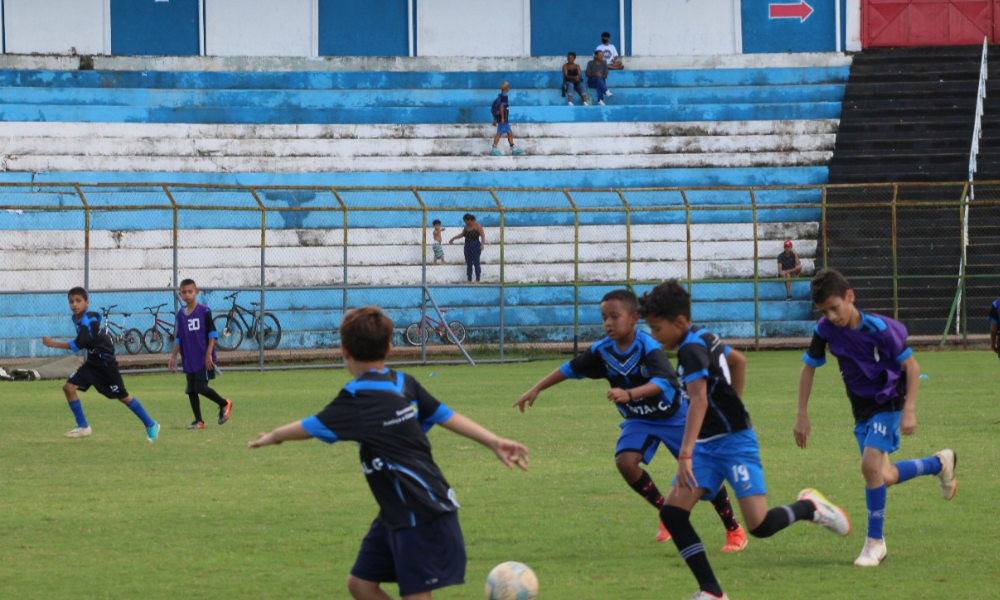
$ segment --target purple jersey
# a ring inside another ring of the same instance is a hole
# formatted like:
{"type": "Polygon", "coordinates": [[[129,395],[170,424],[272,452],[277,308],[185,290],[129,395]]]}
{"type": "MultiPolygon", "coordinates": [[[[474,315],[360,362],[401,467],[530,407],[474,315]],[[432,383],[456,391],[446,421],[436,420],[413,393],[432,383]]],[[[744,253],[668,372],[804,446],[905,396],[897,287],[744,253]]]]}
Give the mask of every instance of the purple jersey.
{"type": "MultiPolygon", "coordinates": [[[[211,311],[206,305],[198,303],[190,315],[186,314],[186,308],[181,308],[176,315],[175,337],[175,344],[179,346],[182,357],[182,365],[185,373],[195,373],[205,368],[205,361],[209,340],[218,337],[212,318],[211,311]]],[[[214,347],[212,354],[213,363],[216,358],[214,347]]]]}
{"type": "Polygon", "coordinates": [[[853,409],[856,420],[865,420],[873,414],[901,409],[901,400],[906,394],[902,391],[905,381],[902,377],[902,363],[912,355],[912,351],[907,345],[907,332],[904,325],[888,317],[860,313],[862,321],[857,329],[836,326],[823,316],[816,325],[812,342],[802,361],[816,368],[826,363],[825,348],[829,345],[830,352],[837,358],[853,409]]]}

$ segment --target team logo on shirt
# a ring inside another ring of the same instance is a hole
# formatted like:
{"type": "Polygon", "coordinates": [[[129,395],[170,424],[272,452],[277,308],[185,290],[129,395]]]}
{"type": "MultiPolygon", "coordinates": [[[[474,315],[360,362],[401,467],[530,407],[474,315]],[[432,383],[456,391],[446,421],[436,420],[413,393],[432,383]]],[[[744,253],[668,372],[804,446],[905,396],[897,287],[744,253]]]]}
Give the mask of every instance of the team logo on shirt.
{"type": "Polygon", "coordinates": [[[642,365],[640,368],[640,373],[643,377],[648,378],[649,374],[648,369],[646,365],[642,365]]]}
{"type": "Polygon", "coordinates": [[[396,411],[396,417],[383,422],[383,427],[397,425],[410,419],[416,418],[417,414],[417,410],[415,405],[411,404],[404,408],[396,411]]]}

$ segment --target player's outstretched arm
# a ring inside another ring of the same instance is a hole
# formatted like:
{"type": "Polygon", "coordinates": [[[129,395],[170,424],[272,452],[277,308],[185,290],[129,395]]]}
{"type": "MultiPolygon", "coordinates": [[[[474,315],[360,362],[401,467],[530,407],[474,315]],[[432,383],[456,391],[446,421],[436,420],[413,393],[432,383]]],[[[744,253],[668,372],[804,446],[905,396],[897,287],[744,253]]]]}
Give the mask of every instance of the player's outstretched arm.
{"type": "Polygon", "coordinates": [[[297,421],[276,429],[269,433],[262,433],[258,434],[258,439],[248,443],[248,447],[252,449],[270,445],[275,445],[280,444],[285,441],[295,441],[311,439],[312,437],[304,428],[301,421],[297,421]]]}
{"type": "Polygon", "coordinates": [[[917,426],[917,422],[915,414],[915,404],[919,385],[920,371],[919,365],[912,354],[901,364],[905,371],[907,391],[900,419],[900,433],[904,435],[911,435],[915,433],[917,426]]]}
{"type": "Polygon", "coordinates": [[[551,373],[537,383],[533,387],[523,394],[521,398],[510,406],[514,407],[518,407],[522,413],[525,412],[525,404],[530,409],[536,400],[539,393],[544,390],[552,386],[567,380],[567,378],[560,369],[556,369],[551,373]]]}
{"type": "Polygon", "coordinates": [[[440,424],[444,428],[478,442],[494,451],[497,456],[509,469],[516,465],[524,471],[528,471],[528,449],[523,445],[517,442],[501,438],[472,420],[455,411],[447,420],[440,424]]]}
{"type": "Polygon", "coordinates": [[[800,375],[798,394],[798,408],[793,432],[797,445],[801,448],[806,448],[808,439],[810,434],[810,423],[807,412],[808,401],[813,383],[815,371],[815,367],[808,365],[803,365],[800,375]]]}
{"type": "Polygon", "coordinates": [[[66,342],[59,342],[48,336],[44,336],[42,339],[43,345],[53,348],[58,348],[63,349],[70,350],[71,348],[70,344],[66,342]]]}

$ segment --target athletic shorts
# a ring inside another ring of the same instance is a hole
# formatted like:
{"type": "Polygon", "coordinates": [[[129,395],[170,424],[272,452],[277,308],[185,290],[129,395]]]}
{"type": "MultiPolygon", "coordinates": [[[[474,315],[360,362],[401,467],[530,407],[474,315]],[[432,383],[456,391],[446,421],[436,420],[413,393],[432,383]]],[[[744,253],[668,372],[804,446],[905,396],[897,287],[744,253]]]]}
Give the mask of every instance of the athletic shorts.
{"type": "Polygon", "coordinates": [[[197,393],[198,382],[207,382],[215,378],[215,370],[209,371],[205,369],[198,370],[200,371],[190,373],[186,373],[187,384],[186,387],[185,394],[197,393]]]}
{"type": "Polygon", "coordinates": [[[441,242],[435,242],[432,246],[433,254],[435,260],[440,260],[444,258],[444,254],[441,242]]]}
{"type": "Polygon", "coordinates": [[[624,452],[636,452],[642,455],[643,464],[649,464],[655,455],[661,442],[674,457],[678,456],[683,437],[688,404],[684,403],[675,415],[665,421],[657,421],[630,419],[623,421],[620,425],[622,431],[618,439],[616,450],[616,456],[624,452]]]}
{"type": "Polygon", "coordinates": [[[70,376],[67,382],[77,386],[81,392],[85,392],[93,387],[102,395],[111,399],[123,399],[129,396],[118,368],[117,362],[113,360],[102,366],[96,366],[90,363],[86,363],[70,376]]]}
{"type": "Polygon", "coordinates": [[[861,453],[864,454],[864,447],[871,447],[889,453],[895,452],[900,446],[899,424],[901,415],[901,411],[877,413],[866,421],[857,422],[854,429],[854,433],[861,453]]]}
{"type": "Polygon", "coordinates": [[[512,130],[510,125],[508,121],[508,123],[498,123],[497,128],[497,134],[510,133],[512,130]]]}
{"type": "Polygon", "coordinates": [[[756,434],[751,428],[716,439],[696,443],[693,455],[693,473],[699,487],[708,490],[701,500],[712,501],[724,481],[728,481],[737,498],[765,494],[766,488],[756,434]]]}
{"type": "Polygon", "coordinates": [[[401,597],[464,583],[466,556],[464,541],[456,512],[448,512],[427,523],[413,527],[408,527],[392,531],[385,527],[379,519],[375,520],[363,540],[355,563],[350,572],[354,577],[371,582],[398,582],[401,597]]]}

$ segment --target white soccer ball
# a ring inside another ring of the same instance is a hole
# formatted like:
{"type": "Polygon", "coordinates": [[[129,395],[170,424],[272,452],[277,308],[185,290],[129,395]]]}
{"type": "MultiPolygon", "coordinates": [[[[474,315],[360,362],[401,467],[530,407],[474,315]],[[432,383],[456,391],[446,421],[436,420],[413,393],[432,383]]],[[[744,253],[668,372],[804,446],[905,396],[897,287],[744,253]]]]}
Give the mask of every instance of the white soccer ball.
{"type": "Polygon", "coordinates": [[[521,562],[509,561],[497,565],[489,574],[486,581],[485,591],[487,600],[533,600],[538,594],[538,580],[532,569],[521,562]]]}

